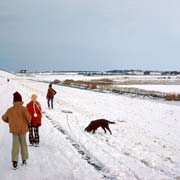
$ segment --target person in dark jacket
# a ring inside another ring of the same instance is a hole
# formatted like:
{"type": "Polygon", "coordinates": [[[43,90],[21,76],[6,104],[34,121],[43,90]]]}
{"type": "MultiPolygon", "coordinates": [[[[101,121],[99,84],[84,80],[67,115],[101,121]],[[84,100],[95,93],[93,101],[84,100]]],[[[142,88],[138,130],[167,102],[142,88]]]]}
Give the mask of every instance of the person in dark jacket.
{"type": "Polygon", "coordinates": [[[52,109],[53,109],[53,102],[54,96],[57,92],[52,88],[52,84],[49,84],[49,88],[48,89],[46,99],[47,97],[48,108],[50,108],[50,104],[52,109]]]}
{"type": "Polygon", "coordinates": [[[10,133],[12,133],[12,139],[13,137],[12,146],[12,157],[13,169],[17,169],[18,162],[19,156],[19,149],[21,149],[22,163],[22,164],[26,164],[26,160],[28,159],[28,150],[26,140],[26,134],[28,130],[28,125],[31,121],[31,117],[26,108],[21,104],[23,104],[21,95],[17,92],[16,92],[12,95],[14,96],[13,101],[13,106],[9,108],[6,112],[2,117],[2,120],[9,124],[10,133]]]}
{"type": "Polygon", "coordinates": [[[42,115],[41,106],[39,102],[37,100],[37,96],[36,94],[32,94],[31,99],[31,101],[27,104],[26,108],[27,106],[28,111],[32,118],[32,120],[30,124],[29,125],[29,141],[31,145],[35,145],[35,147],[39,146],[40,139],[39,136],[39,128],[41,125],[41,121],[42,115]]]}

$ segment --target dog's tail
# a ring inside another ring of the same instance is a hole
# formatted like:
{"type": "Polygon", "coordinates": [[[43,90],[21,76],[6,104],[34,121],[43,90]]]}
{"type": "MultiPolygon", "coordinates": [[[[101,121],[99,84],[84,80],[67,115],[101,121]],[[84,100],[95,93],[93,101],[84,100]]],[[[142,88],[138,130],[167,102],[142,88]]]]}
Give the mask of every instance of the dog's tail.
{"type": "Polygon", "coordinates": [[[117,123],[116,122],[108,121],[108,123],[113,124],[117,123]]]}

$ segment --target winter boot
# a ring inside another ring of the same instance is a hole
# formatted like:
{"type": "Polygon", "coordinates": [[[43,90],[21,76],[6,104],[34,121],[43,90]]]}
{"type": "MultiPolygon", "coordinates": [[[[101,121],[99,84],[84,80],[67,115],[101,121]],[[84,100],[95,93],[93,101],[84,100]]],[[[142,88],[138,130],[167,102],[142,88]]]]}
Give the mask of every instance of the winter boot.
{"type": "Polygon", "coordinates": [[[22,163],[22,165],[27,165],[27,161],[25,160],[23,160],[22,163]]]}
{"type": "Polygon", "coordinates": [[[39,144],[37,143],[36,142],[34,146],[36,147],[39,147],[39,144]]]}
{"type": "Polygon", "coordinates": [[[17,168],[17,161],[12,161],[13,169],[16,170],[17,168]]]}

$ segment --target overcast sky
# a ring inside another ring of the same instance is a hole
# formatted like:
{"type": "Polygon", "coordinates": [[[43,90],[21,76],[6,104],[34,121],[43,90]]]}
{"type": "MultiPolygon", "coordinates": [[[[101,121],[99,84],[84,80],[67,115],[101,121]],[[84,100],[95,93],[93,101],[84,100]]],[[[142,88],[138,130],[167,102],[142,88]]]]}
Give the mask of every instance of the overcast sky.
{"type": "Polygon", "coordinates": [[[0,69],[14,71],[25,69],[34,71],[55,70],[100,70],[123,69],[160,70],[180,70],[180,0],[0,0],[0,69]]]}

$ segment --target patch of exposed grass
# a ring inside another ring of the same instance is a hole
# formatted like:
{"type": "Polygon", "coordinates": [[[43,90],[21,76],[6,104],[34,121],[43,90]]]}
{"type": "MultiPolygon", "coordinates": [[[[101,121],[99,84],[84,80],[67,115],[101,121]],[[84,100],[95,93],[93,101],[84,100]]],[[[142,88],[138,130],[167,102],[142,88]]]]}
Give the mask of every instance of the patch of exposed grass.
{"type": "Polygon", "coordinates": [[[166,100],[171,101],[179,101],[180,99],[180,94],[167,94],[165,97],[166,100]]]}
{"type": "Polygon", "coordinates": [[[61,82],[61,81],[56,79],[51,83],[56,84],[62,83],[61,82]]]}
{"type": "Polygon", "coordinates": [[[151,97],[160,98],[164,99],[168,101],[179,101],[180,99],[180,94],[174,94],[164,93],[156,91],[151,91],[137,88],[119,87],[113,87],[113,80],[109,79],[99,79],[87,81],[77,80],[77,81],[70,79],[68,79],[63,82],[57,81],[59,80],[54,80],[54,83],[61,83],[65,85],[71,86],[82,87],[88,89],[92,89],[107,90],[107,91],[119,94],[134,94],[138,96],[144,96],[151,97]]]}
{"type": "Polygon", "coordinates": [[[72,86],[76,86],[81,87],[88,88],[92,89],[101,88],[108,85],[112,85],[112,82],[114,81],[107,79],[93,80],[89,81],[85,81],[79,80],[75,81],[71,79],[68,79],[64,81],[63,84],[72,86]]]}

